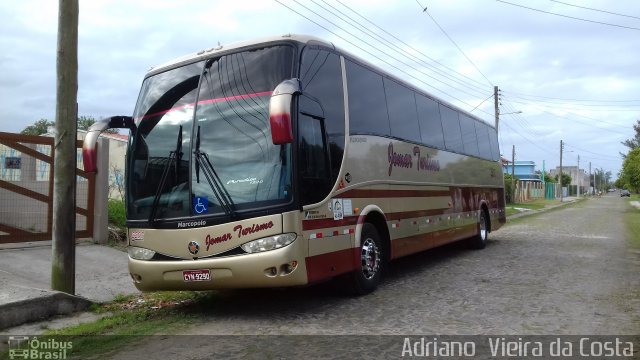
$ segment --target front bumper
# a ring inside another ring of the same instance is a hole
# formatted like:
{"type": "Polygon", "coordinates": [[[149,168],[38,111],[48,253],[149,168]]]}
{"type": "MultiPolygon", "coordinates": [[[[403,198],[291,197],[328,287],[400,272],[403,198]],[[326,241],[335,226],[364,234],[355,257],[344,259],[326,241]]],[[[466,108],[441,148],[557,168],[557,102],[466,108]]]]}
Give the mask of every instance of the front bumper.
{"type": "Polygon", "coordinates": [[[195,260],[153,261],[137,260],[129,257],[129,271],[135,286],[142,291],[181,290],[205,290],[227,288],[241,288],[284,287],[308,284],[305,262],[305,250],[303,242],[300,238],[284,248],[258,253],[215,258],[206,258],[195,260]],[[185,282],[183,276],[183,270],[210,270],[211,280],[207,281],[185,282]],[[291,271],[291,264],[295,261],[297,265],[291,271]]]}

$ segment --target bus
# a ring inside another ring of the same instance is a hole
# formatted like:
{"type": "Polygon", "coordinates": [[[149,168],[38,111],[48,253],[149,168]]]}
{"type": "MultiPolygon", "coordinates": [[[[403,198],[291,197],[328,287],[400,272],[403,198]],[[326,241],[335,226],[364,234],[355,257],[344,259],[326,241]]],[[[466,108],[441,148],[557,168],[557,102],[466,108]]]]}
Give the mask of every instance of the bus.
{"type": "Polygon", "coordinates": [[[485,248],[489,233],[505,223],[505,197],[496,129],[474,116],[431,95],[328,42],[310,36],[288,35],[208,49],[151,69],[144,78],[133,116],[112,116],[91,126],[83,144],[84,171],[96,172],[96,143],[100,132],[109,128],[130,129],[126,162],[125,193],[129,272],[136,287],[142,291],[303,286],[341,277],[355,295],[373,292],[390,260],[464,239],[474,248],[485,248]]]}

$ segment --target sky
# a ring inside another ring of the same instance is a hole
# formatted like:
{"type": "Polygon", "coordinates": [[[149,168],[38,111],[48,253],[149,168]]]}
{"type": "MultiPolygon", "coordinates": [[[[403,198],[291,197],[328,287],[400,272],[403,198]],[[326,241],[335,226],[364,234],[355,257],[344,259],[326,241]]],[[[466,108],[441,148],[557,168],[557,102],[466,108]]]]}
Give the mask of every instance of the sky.
{"type": "MultiPolygon", "coordinates": [[[[436,96],[478,116],[489,123],[494,124],[493,86],[500,87],[500,111],[499,138],[502,156],[510,160],[515,145],[515,160],[534,160],[537,170],[554,168],[559,165],[561,139],[565,142],[563,166],[579,166],[587,171],[590,167],[611,171],[615,180],[623,164],[620,154],[628,151],[620,142],[634,136],[633,126],[640,117],[640,1],[528,0],[240,0],[236,1],[80,0],[78,114],[99,119],[107,116],[132,114],[144,74],[152,67],[184,55],[221,45],[273,35],[302,34],[317,36],[398,76],[436,96]]],[[[0,1],[0,105],[0,132],[18,132],[39,119],[55,120],[56,43],[58,2],[53,0],[0,1]]]]}

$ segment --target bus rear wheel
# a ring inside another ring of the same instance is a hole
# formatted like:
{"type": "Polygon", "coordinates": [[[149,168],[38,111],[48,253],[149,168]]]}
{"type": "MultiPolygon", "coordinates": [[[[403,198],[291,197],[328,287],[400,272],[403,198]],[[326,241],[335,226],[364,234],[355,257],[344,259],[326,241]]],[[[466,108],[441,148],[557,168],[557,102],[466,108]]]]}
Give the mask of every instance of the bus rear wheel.
{"type": "Polygon", "coordinates": [[[385,264],[385,249],[383,245],[382,240],[375,226],[369,223],[364,223],[361,237],[361,245],[359,249],[358,258],[359,262],[356,270],[351,274],[352,292],[357,295],[362,295],[370,293],[376,289],[380,281],[385,264]]]}
{"type": "Polygon", "coordinates": [[[476,249],[485,249],[488,240],[489,228],[489,219],[487,213],[485,209],[481,209],[480,211],[478,223],[478,234],[473,237],[474,238],[469,239],[469,244],[471,248],[476,249]]]}

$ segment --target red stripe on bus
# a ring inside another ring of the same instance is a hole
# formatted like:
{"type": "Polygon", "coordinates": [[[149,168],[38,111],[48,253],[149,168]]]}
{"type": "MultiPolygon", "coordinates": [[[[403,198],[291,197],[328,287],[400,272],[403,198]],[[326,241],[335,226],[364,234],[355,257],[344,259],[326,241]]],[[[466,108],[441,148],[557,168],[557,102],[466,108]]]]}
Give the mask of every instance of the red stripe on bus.
{"type": "Polygon", "coordinates": [[[458,228],[432,232],[413,236],[395,239],[391,243],[391,258],[394,259],[423,251],[437,247],[445,244],[474,236],[478,231],[478,224],[473,224],[458,228]]]}
{"type": "Polygon", "coordinates": [[[311,230],[329,228],[336,227],[349,226],[356,225],[358,217],[356,216],[351,216],[349,217],[345,217],[341,220],[325,219],[303,220],[303,230],[311,230]]]}
{"type": "MultiPolygon", "coordinates": [[[[212,99],[199,101],[197,104],[200,105],[204,105],[222,102],[225,101],[232,101],[265,96],[269,96],[273,93],[269,92],[261,92],[259,93],[247,94],[228,97],[212,99]]],[[[135,119],[135,121],[141,121],[146,119],[155,117],[166,114],[170,112],[181,110],[191,107],[195,107],[195,103],[191,103],[189,104],[183,105],[159,112],[151,114],[148,114],[142,117],[135,119]]]]}
{"type": "Polygon", "coordinates": [[[410,218],[416,218],[428,216],[432,216],[441,215],[445,213],[450,209],[444,208],[442,209],[424,210],[418,211],[398,212],[385,214],[388,221],[398,220],[402,220],[410,218]]]}
{"type": "MultiPolygon", "coordinates": [[[[303,231],[322,229],[355,225],[363,223],[366,217],[350,216],[351,217],[346,217],[341,220],[325,219],[303,220],[303,231]]],[[[432,216],[445,214],[450,209],[447,208],[443,209],[439,209],[415,211],[390,213],[385,214],[386,219],[387,221],[400,220],[411,218],[416,218],[428,216],[432,216]]]]}
{"type": "Polygon", "coordinates": [[[305,259],[308,281],[310,283],[326,280],[339,275],[356,270],[358,265],[359,253],[358,248],[351,248],[334,252],[309,257],[305,259]]]}
{"type": "Polygon", "coordinates": [[[414,197],[427,197],[450,196],[451,192],[448,190],[377,190],[357,189],[353,189],[338,195],[341,198],[369,198],[414,197]]]}

